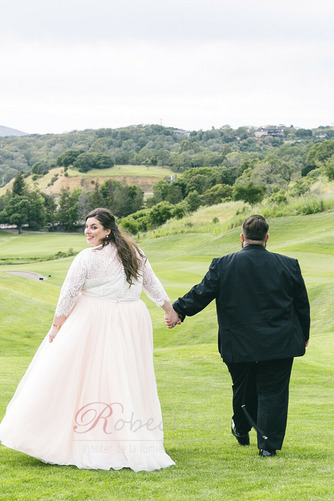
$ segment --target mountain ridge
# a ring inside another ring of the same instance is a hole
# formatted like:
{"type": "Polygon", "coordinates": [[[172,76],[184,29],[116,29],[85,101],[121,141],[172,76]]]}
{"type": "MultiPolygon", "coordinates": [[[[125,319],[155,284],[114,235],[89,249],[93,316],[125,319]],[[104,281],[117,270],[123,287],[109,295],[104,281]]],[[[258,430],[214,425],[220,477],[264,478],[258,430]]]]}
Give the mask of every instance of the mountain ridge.
{"type": "Polygon", "coordinates": [[[12,128],[1,125],[0,126],[0,137],[19,136],[24,136],[29,135],[28,133],[12,128]]]}

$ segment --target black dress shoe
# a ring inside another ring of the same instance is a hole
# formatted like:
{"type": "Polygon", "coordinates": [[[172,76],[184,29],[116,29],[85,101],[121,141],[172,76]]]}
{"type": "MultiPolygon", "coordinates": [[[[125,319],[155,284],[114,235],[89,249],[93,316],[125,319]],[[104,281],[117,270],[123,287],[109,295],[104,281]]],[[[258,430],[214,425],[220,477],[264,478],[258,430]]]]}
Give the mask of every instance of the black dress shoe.
{"type": "Polygon", "coordinates": [[[231,431],[233,435],[237,440],[239,444],[244,446],[250,444],[249,435],[249,433],[243,434],[238,433],[236,429],[234,422],[232,418],[231,427],[231,431]]]}
{"type": "Polygon", "coordinates": [[[276,450],[273,450],[269,451],[264,449],[260,449],[259,451],[259,455],[263,457],[268,457],[275,456],[276,454],[276,450]]]}

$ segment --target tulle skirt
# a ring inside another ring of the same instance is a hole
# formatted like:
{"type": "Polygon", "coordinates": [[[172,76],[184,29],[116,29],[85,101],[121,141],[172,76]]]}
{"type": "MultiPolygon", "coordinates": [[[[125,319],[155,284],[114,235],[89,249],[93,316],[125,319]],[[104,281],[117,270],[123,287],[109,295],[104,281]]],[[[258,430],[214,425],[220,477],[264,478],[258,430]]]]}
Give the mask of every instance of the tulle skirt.
{"type": "Polygon", "coordinates": [[[30,455],[48,463],[62,465],[74,465],[80,468],[109,470],[127,467],[135,471],[151,471],[175,464],[164,450],[161,409],[157,391],[153,362],[152,324],[148,310],[142,300],[116,301],[85,296],[80,296],[76,305],[52,343],[45,337],[20,383],[0,425],[0,439],[3,445],[30,455]]]}

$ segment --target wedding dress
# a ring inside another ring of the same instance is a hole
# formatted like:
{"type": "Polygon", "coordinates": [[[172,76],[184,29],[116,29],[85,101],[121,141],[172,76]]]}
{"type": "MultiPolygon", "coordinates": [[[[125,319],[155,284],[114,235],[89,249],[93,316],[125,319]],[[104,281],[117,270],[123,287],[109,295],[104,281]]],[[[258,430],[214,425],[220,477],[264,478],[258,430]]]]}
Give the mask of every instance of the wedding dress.
{"type": "Polygon", "coordinates": [[[0,439],[3,445],[30,455],[48,463],[62,465],[75,465],[79,468],[110,470],[128,467],[135,471],[151,471],[175,464],[164,450],[161,410],[157,390],[153,362],[153,339],[150,315],[140,296],[142,289],[160,307],[169,299],[147,260],[143,258],[140,270],[140,278],[129,287],[121,261],[113,244],[102,247],[88,248],[79,253],[72,262],[62,288],[56,310],[56,316],[67,315],[66,319],[53,342],[49,343],[48,335],[42,342],[7,408],[6,414],[0,425],[0,439]]]}

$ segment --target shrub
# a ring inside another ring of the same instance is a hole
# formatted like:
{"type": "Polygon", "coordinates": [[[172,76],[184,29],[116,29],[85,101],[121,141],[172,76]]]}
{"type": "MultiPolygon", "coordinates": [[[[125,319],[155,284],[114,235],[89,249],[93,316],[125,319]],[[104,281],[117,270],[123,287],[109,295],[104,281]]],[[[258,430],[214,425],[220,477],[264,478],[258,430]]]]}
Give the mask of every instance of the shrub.
{"type": "Polygon", "coordinates": [[[128,216],[130,217],[123,218],[120,223],[120,226],[132,234],[135,235],[138,233],[139,228],[138,223],[132,218],[134,217],[128,216]]]}

